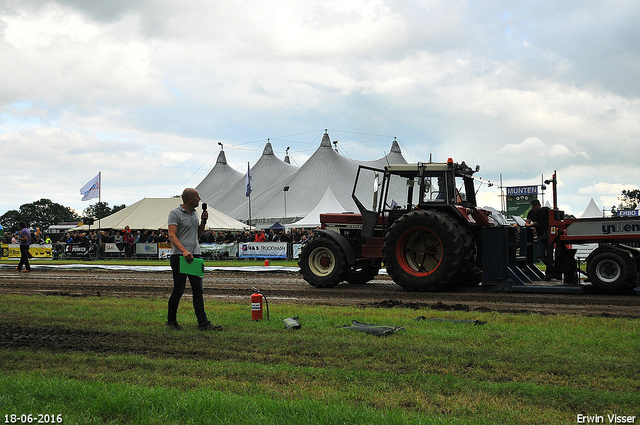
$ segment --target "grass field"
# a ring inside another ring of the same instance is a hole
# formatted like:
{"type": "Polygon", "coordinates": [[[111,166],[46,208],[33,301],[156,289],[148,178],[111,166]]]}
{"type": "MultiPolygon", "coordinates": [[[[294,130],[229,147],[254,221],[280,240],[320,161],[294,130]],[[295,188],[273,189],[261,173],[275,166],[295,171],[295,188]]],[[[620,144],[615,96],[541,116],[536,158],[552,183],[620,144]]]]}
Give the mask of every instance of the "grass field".
{"type": "Polygon", "coordinates": [[[226,326],[224,332],[202,333],[197,330],[191,304],[186,300],[181,304],[178,319],[185,327],[177,332],[165,328],[166,300],[0,295],[0,371],[0,419],[8,423],[32,413],[34,419],[60,419],[67,424],[351,424],[551,424],[579,422],[580,415],[600,417],[608,424],[608,415],[636,416],[635,423],[640,423],[640,323],[634,319],[590,317],[317,306],[271,302],[271,321],[251,322],[249,303],[207,300],[206,305],[212,322],[226,326]],[[354,320],[405,327],[394,335],[378,337],[338,328],[354,320]],[[414,321],[420,314],[430,318],[486,320],[483,326],[454,322],[414,321]],[[283,318],[298,315],[302,328],[296,331],[284,329],[283,318]]]}

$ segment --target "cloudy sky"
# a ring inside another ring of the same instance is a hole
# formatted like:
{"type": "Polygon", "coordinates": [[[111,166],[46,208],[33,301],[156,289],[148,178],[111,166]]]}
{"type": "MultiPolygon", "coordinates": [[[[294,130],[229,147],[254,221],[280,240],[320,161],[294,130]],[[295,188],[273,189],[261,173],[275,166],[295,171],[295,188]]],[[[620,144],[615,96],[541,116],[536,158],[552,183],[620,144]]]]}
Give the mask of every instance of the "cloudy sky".
{"type": "MultiPolygon", "coordinates": [[[[300,165],[316,150],[325,128],[347,158],[363,160],[382,158],[396,136],[408,162],[453,159],[481,165],[480,177],[509,186],[539,184],[558,170],[560,208],[576,216],[582,213],[592,197],[600,208],[619,204],[620,191],[640,187],[640,124],[640,3],[636,1],[528,1],[276,0],[187,0],[4,0],[0,5],[0,142],[2,156],[0,214],[43,197],[81,211],[95,201],[81,203],[79,189],[101,170],[104,200],[111,205],[130,204],[144,197],[170,197],[198,184],[213,166],[222,142],[229,163],[242,172],[259,158],[268,138],[281,159],[288,146],[294,163],[300,165]]],[[[500,208],[499,185],[481,190],[481,204],[500,208]]]]}

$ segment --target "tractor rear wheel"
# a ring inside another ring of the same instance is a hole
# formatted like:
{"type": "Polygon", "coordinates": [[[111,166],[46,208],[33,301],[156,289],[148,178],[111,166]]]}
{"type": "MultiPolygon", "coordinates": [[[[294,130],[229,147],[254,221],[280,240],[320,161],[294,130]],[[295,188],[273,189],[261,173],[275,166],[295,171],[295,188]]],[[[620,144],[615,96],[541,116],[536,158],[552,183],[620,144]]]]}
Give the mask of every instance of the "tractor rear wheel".
{"type": "Polygon", "coordinates": [[[456,276],[460,271],[460,267],[467,267],[468,248],[464,244],[462,235],[460,225],[447,215],[436,211],[426,210],[417,210],[406,214],[395,221],[385,237],[383,248],[383,259],[388,273],[398,285],[409,291],[434,291],[451,288],[456,276]]]}
{"type": "Polygon", "coordinates": [[[314,239],[303,247],[298,263],[302,276],[310,285],[321,288],[326,288],[335,287],[343,281],[348,273],[349,267],[346,257],[344,253],[337,243],[330,239],[321,237],[314,239]]]}
{"type": "Polygon", "coordinates": [[[630,273],[629,266],[625,258],[620,253],[608,250],[604,250],[600,252],[594,252],[592,256],[588,259],[587,270],[587,275],[591,283],[595,286],[603,290],[610,291],[626,285],[630,282],[630,273]]]}

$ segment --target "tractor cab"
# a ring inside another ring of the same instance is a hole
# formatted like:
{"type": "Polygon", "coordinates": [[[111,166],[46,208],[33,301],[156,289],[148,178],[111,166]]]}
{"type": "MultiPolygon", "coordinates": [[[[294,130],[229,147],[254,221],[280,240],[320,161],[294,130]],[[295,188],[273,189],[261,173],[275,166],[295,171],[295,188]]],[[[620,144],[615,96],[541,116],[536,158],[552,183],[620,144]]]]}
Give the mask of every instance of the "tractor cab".
{"type": "Polygon", "coordinates": [[[480,222],[485,225],[491,224],[487,213],[477,213],[476,194],[473,174],[478,171],[479,167],[472,169],[463,162],[459,164],[450,159],[445,163],[389,164],[382,169],[360,166],[355,180],[352,197],[363,217],[364,223],[362,236],[371,237],[378,219],[382,214],[386,226],[391,226],[397,218],[415,209],[428,209],[446,211],[468,222],[475,222],[474,216],[480,216],[480,222]],[[373,196],[370,189],[373,183],[373,196]]]}

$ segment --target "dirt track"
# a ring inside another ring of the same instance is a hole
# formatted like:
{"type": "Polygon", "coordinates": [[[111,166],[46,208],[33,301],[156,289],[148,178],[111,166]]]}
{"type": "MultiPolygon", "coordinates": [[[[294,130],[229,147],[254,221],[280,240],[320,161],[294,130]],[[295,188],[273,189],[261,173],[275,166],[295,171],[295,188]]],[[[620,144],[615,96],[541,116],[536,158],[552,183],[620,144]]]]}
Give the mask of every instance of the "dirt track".
{"type": "MultiPolygon", "coordinates": [[[[343,284],[331,289],[318,289],[307,284],[298,273],[286,272],[244,272],[214,271],[205,274],[205,297],[210,298],[223,298],[237,302],[248,302],[253,286],[259,287],[271,303],[288,302],[375,307],[395,307],[426,308],[450,310],[487,311],[520,313],[597,315],[640,318],[640,298],[634,293],[619,295],[596,294],[588,286],[585,294],[528,294],[482,291],[481,287],[445,293],[414,293],[404,291],[383,274],[367,285],[355,285],[343,284]]],[[[0,269],[0,293],[75,296],[153,297],[168,298],[172,287],[172,277],[169,271],[140,272],[97,270],[35,270],[30,273],[19,273],[7,267],[0,269]]]]}

